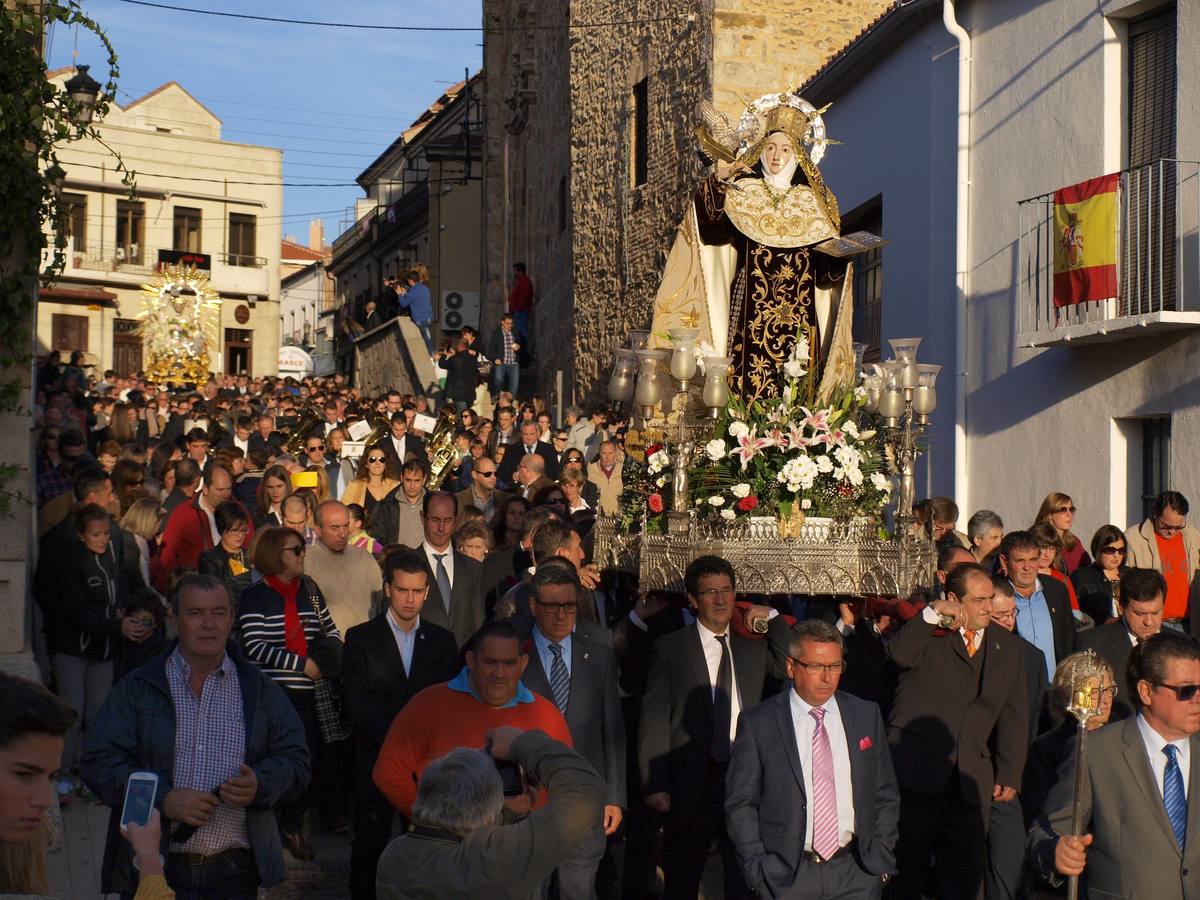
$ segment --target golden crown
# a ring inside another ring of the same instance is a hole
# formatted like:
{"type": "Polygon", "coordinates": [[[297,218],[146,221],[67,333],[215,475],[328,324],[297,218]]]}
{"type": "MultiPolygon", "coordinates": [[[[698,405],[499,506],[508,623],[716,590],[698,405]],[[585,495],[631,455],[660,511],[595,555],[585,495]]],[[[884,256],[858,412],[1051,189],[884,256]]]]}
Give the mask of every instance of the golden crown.
{"type": "Polygon", "coordinates": [[[777,132],[786,134],[796,142],[798,150],[803,142],[810,126],[809,118],[805,112],[792,106],[782,104],[769,110],[765,117],[765,125],[764,136],[777,132]]]}

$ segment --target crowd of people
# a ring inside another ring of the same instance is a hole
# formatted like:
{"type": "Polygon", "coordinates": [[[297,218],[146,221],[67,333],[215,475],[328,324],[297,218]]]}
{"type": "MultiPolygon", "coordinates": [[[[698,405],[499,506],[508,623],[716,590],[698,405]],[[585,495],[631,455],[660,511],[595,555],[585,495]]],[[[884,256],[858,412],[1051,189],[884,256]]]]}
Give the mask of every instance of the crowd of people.
{"type": "MultiPolygon", "coordinates": [[[[686,596],[640,591],[633,575],[598,569],[591,560],[596,517],[621,512],[624,424],[603,408],[569,408],[561,422],[537,399],[517,404],[505,380],[461,400],[448,384],[439,402],[394,391],[368,398],[339,376],[303,380],[222,376],[183,391],[108,372],[99,380],[52,357],[39,369],[37,407],[39,543],[34,589],[45,679],[57,696],[13,677],[0,684],[0,891],[45,892],[40,850],[49,807],[99,801],[113,810],[99,890],[137,897],[248,898],[285,879],[285,857],[313,859],[315,835],[352,833],[350,892],[354,899],[483,895],[640,898],[713,896],[1015,898],[1062,894],[1065,877],[1082,873],[1091,896],[1185,897],[1200,889],[1200,869],[1189,864],[1200,829],[1187,829],[1192,739],[1200,730],[1200,652],[1191,593],[1200,564],[1200,541],[1181,493],[1164,491],[1144,522],[1076,536],[1071,496],[1049,493],[1026,529],[1009,529],[994,511],[977,510],[959,530],[960,510],[946,497],[919,503],[914,527],[937,545],[937,584],[908,598],[739,596],[735,570],[718,556],[697,557],[685,571],[686,596]],[[1081,835],[1073,835],[1072,664],[1090,649],[1102,662],[1081,835]],[[157,774],[156,813],[146,827],[118,828],[127,781],[138,770],[157,774]],[[426,416],[454,423],[451,459],[432,460],[426,416]]],[[[479,376],[469,339],[455,347],[479,376]]]]}

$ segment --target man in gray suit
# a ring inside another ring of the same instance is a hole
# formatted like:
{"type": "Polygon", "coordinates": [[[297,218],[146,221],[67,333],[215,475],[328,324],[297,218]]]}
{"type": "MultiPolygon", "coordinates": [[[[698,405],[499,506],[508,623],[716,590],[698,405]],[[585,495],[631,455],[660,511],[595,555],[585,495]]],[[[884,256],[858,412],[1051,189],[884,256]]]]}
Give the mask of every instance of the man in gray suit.
{"type": "Polygon", "coordinates": [[[728,828],[748,883],[762,896],[829,900],[878,897],[896,867],[900,791],[892,765],[884,723],[877,705],[837,690],[844,664],[843,639],[839,631],[824,620],[808,619],[793,628],[786,666],[793,688],[742,712],[727,774],[725,806],[728,828]]]}
{"type": "Polygon", "coordinates": [[[453,633],[461,649],[484,622],[483,598],[480,585],[481,563],[453,549],[451,544],[457,512],[457,501],[453,494],[443,491],[425,494],[421,518],[424,535],[419,551],[425,559],[429,572],[429,594],[422,612],[423,619],[449,629],[453,633]]]}
{"type": "Polygon", "coordinates": [[[1082,805],[1085,834],[1070,835],[1075,774],[1073,758],[1063,767],[1042,811],[1030,827],[1028,843],[1032,865],[1043,878],[1056,886],[1067,876],[1083,874],[1086,896],[1094,900],[1144,900],[1196,900],[1200,891],[1200,642],[1176,631],[1163,631],[1140,642],[1130,654],[1128,680],[1136,695],[1138,715],[1099,729],[1090,736],[1082,805]]]}
{"type": "Polygon", "coordinates": [[[538,567],[531,581],[533,616],[512,620],[528,646],[529,663],[521,680],[529,689],[554,702],[566,720],[574,749],[581,753],[605,780],[607,792],[603,813],[556,870],[561,898],[594,898],[596,872],[606,850],[606,837],[612,835],[620,824],[627,794],[625,729],[618,687],[618,667],[608,631],[579,617],[581,586],[573,563],[553,557],[538,567]]]}

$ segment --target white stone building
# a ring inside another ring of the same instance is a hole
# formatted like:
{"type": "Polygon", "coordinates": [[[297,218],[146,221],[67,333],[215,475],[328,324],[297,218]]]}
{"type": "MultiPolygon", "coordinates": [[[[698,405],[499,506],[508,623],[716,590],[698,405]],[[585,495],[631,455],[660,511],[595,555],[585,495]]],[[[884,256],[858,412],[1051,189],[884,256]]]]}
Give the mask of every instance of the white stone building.
{"type": "Polygon", "coordinates": [[[1200,385],[1194,376],[1200,356],[1200,293],[1197,218],[1200,207],[1200,59],[1191,51],[1200,36],[1200,5],[1149,0],[916,0],[886,15],[803,87],[804,96],[818,106],[834,102],[825,117],[830,136],[845,143],[830,148],[821,169],[841,205],[846,227],[872,227],[892,241],[876,260],[859,259],[860,278],[880,286],[884,357],[888,338],[922,335],[921,359],[943,364],[927,469],[918,492],[956,496],[965,518],[981,507],[999,511],[1009,528],[1029,526],[1044,495],[1054,489],[1070,493],[1078,509],[1075,531],[1087,544],[1096,528],[1109,521],[1122,527],[1143,517],[1146,499],[1169,485],[1200,503],[1200,471],[1192,464],[1200,447],[1200,385]],[[1118,297],[1054,312],[1049,303],[1052,191],[1100,176],[1121,171],[1118,297]]]}
{"type": "MultiPolygon", "coordinates": [[[[137,195],[132,200],[116,172],[112,155],[95,141],[80,141],[63,146],[58,154],[66,173],[63,185],[69,240],[66,269],[56,285],[41,292],[36,330],[38,352],[84,350],[99,373],[110,368],[123,375],[143,368],[141,341],[134,333],[142,303],[140,286],[151,279],[159,263],[185,259],[208,267],[212,285],[223,299],[218,346],[212,356],[212,370],[225,373],[274,374],[278,363],[281,224],[283,209],[282,150],[221,140],[221,120],[173,81],[124,106],[114,104],[99,129],[104,139],[136,173],[137,195]]],[[[71,67],[49,74],[54,81],[65,82],[75,71],[71,67]]]]}

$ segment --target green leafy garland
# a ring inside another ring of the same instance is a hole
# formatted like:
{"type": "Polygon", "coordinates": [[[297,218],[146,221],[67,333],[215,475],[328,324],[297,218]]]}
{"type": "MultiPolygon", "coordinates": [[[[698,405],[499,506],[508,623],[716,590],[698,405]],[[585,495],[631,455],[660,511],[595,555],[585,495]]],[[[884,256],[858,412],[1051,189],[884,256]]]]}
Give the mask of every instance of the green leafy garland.
{"type": "MultiPolygon", "coordinates": [[[[46,64],[39,51],[43,29],[54,23],[67,28],[78,25],[97,35],[107,53],[108,77],[93,107],[93,121],[101,120],[115,98],[118,69],[116,51],[98,24],[86,15],[75,0],[53,0],[42,5],[19,2],[13,6],[0,2],[0,107],[0,223],[0,413],[30,413],[23,403],[26,386],[21,372],[30,365],[36,284],[50,285],[61,275],[66,262],[61,185],[66,173],[58,161],[57,146],[81,139],[95,140],[112,153],[124,184],[134,191],[134,176],[91,124],[79,124],[80,106],[61,88],[47,79],[46,64]],[[40,261],[47,246],[54,248],[44,270],[40,261]],[[44,225],[51,222],[52,238],[47,237],[44,225]]],[[[20,473],[20,465],[0,464],[0,514],[7,514],[14,499],[29,499],[6,486],[20,473]]]]}

